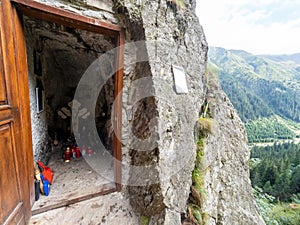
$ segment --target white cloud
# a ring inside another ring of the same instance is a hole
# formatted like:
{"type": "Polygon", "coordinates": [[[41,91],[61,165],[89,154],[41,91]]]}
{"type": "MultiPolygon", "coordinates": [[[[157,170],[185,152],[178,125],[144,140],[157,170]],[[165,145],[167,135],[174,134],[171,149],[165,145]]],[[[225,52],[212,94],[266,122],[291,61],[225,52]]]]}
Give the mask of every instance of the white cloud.
{"type": "MultiPolygon", "coordinates": [[[[280,4],[280,0],[233,0],[229,1],[215,0],[197,0],[198,7],[197,11],[200,22],[204,29],[209,45],[222,47],[230,49],[242,49],[255,54],[286,54],[300,52],[300,19],[281,22],[276,22],[268,21],[268,23],[263,23],[264,19],[271,18],[272,11],[270,11],[272,4],[280,4]]],[[[291,13],[300,11],[300,4],[293,4],[291,13]]],[[[292,0],[288,0],[283,3],[286,4],[292,4],[292,0]]]]}

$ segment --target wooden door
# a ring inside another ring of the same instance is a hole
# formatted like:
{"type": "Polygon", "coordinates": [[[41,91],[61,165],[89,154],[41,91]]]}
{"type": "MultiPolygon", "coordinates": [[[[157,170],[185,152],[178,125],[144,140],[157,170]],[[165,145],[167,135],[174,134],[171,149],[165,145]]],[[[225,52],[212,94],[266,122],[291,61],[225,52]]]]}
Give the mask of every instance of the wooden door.
{"type": "Polygon", "coordinates": [[[33,197],[33,178],[30,119],[29,114],[29,101],[27,77],[27,67],[24,63],[25,49],[24,41],[22,38],[22,27],[16,11],[9,0],[0,0],[0,81],[0,224],[24,224],[29,220],[31,206],[30,202],[33,197]]]}

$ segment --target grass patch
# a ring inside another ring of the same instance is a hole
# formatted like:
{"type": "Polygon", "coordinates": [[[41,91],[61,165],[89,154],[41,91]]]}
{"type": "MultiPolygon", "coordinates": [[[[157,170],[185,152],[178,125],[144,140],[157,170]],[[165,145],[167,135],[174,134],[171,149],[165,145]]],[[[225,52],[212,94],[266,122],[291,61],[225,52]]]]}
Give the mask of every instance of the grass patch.
{"type": "Polygon", "coordinates": [[[176,8],[178,11],[185,10],[186,8],[186,6],[183,0],[168,0],[166,1],[176,6],[176,8]]]}
{"type": "Polygon", "coordinates": [[[273,214],[275,220],[279,222],[279,224],[286,225],[299,225],[300,223],[300,206],[297,204],[285,204],[282,203],[275,205],[272,210],[272,214],[273,214]]]}
{"type": "Polygon", "coordinates": [[[201,108],[201,115],[198,120],[198,124],[196,134],[197,134],[196,153],[196,157],[194,170],[192,172],[192,182],[191,191],[189,199],[188,209],[184,224],[190,224],[203,225],[207,224],[208,220],[210,218],[208,214],[203,212],[203,203],[206,197],[206,193],[204,185],[204,178],[205,172],[204,161],[204,157],[205,139],[208,133],[212,133],[213,125],[212,119],[210,117],[208,102],[206,100],[201,108]]]}
{"type": "Polygon", "coordinates": [[[200,127],[201,131],[205,133],[212,133],[212,120],[209,118],[200,117],[198,120],[200,127]]]}
{"type": "MultiPolygon", "coordinates": [[[[201,132],[200,131],[199,136],[197,143],[197,147],[196,158],[195,167],[192,173],[192,182],[190,200],[191,204],[189,204],[188,209],[188,216],[191,221],[195,224],[200,225],[205,225],[204,221],[208,219],[203,218],[204,214],[202,208],[203,202],[206,195],[204,187],[204,172],[202,164],[203,164],[204,148],[205,147],[203,134],[206,132],[201,132]]],[[[207,121],[205,117],[205,121],[207,121]]]]}
{"type": "Polygon", "coordinates": [[[148,225],[149,223],[149,219],[145,216],[141,216],[141,225],[148,225]]]}
{"type": "Polygon", "coordinates": [[[202,218],[201,208],[197,205],[193,204],[190,204],[188,207],[188,214],[190,215],[188,215],[190,219],[193,223],[193,224],[202,225],[203,225],[202,218]]]}
{"type": "Polygon", "coordinates": [[[294,203],[296,202],[290,203],[281,203],[283,202],[276,203],[276,198],[263,192],[264,191],[260,188],[256,187],[253,189],[256,202],[258,206],[260,212],[265,222],[269,225],[299,225],[300,223],[300,204],[294,203]]]}

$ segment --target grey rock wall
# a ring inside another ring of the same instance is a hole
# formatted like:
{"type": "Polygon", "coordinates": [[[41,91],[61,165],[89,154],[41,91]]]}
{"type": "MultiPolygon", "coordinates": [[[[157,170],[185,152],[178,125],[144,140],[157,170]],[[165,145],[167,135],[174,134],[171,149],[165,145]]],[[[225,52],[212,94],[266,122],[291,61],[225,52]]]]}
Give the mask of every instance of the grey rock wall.
{"type": "Polygon", "coordinates": [[[49,155],[49,151],[47,148],[49,138],[47,130],[48,129],[47,124],[47,116],[46,111],[38,112],[37,111],[36,95],[35,90],[37,84],[36,81],[37,77],[34,73],[34,69],[33,65],[34,65],[33,53],[34,45],[33,47],[34,39],[29,37],[27,40],[27,49],[26,49],[28,57],[27,56],[28,66],[28,74],[30,102],[31,121],[32,131],[32,135],[33,151],[34,159],[35,161],[40,160],[46,159],[49,155]]]}
{"type": "Polygon", "coordinates": [[[149,224],[181,224],[181,216],[185,213],[191,185],[191,176],[194,165],[196,148],[194,127],[199,116],[200,109],[208,94],[216,96],[213,112],[214,129],[212,134],[207,137],[207,144],[205,150],[206,169],[205,180],[205,187],[207,194],[204,204],[204,212],[210,216],[206,224],[264,224],[256,208],[249,179],[249,170],[248,166],[249,152],[247,145],[245,129],[233,107],[224,93],[215,85],[215,89],[208,89],[207,80],[205,76],[207,47],[204,34],[194,11],[195,2],[186,2],[185,10],[180,10],[170,1],[114,1],[114,6],[122,25],[126,26],[127,42],[145,40],[148,60],[144,69],[132,68],[125,63],[124,94],[124,120],[128,119],[123,128],[123,140],[129,140],[139,138],[134,135],[129,136],[127,131],[137,129],[140,133],[151,128],[155,138],[151,140],[156,144],[146,151],[139,151],[139,147],[124,144],[122,152],[129,152],[128,162],[135,166],[151,168],[148,173],[141,171],[128,172],[128,191],[132,206],[138,214],[142,215],[149,219],[149,224]],[[150,76],[153,99],[143,100],[143,106],[133,108],[140,113],[137,117],[127,117],[131,104],[126,104],[128,92],[127,87],[132,81],[150,76]],[[174,88],[172,65],[182,66],[185,71],[189,90],[189,94],[177,94],[174,88]],[[137,185],[131,186],[137,180],[142,181],[137,185]]]}
{"type": "MultiPolygon", "coordinates": [[[[265,224],[262,218],[259,214],[252,192],[249,176],[249,162],[250,152],[248,148],[245,128],[233,106],[224,92],[220,88],[214,79],[209,86],[207,92],[211,99],[209,105],[211,117],[213,122],[212,131],[206,138],[204,152],[204,168],[205,173],[204,180],[204,188],[206,192],[203,204],[203,210],[209,217],[208,224],[231,224],[235,225],[242,224],[265,224]]],[[[208,74],[208,79],[213,79],[212,74],[208,74]]]]}

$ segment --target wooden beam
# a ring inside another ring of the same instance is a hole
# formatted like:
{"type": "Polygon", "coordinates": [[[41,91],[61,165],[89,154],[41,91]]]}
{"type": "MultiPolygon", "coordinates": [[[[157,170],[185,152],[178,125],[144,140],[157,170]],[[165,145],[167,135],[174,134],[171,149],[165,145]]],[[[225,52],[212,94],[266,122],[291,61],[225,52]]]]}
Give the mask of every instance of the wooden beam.
{"type": "Polygon", "coordinates": [[[113,125],[115,133],[114,134],[114,148],[115,166],[114,164],[115,170],[115,179],[117,190],[117,191],[121,191],[122,175],[122,145],[121,141],[122,137],[122,90],[123,86],[124,60],[124,45],[125,41],[124,32],[123,30],[119,32],[118,43],[118,49],[116,63],[116,69],[117,69],[115,77],[115,90],[114,94],[115,96],[115,106],[114,110],[115,114],[115,120],[113,121],[114,125],[113,125]]]}
{"type": "Polygon", "coordinates": [[[38,214],[52,210],[70,205],[80,202],[84,201],[97,197],[115,192],[117,191],[115,187],[114,186],[113,188],[114,184],[107,184],[109,185],[104,185],[102,189],[95,193],[90,194],[75,198],[66,200],[63,201],[55,204],[46,206],[32,211],[32,215],[34,215],[38,214]]]}
{"type": "Polygon", "coordinates": [[[117,37],[119,36],[119,32],[123,29],[120,26],[101,21],[101,20],[79,15],[75,13],[44,4],[35,1],[29,0],[12,0],[16,6],[24,15],[38,19],[56,23],[59,24],[70,27],[86,30],[97,33],[100,33],[108,36],[117,37]]]}

